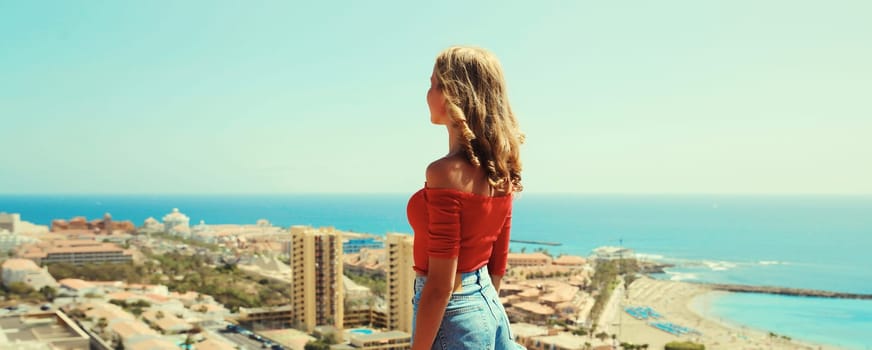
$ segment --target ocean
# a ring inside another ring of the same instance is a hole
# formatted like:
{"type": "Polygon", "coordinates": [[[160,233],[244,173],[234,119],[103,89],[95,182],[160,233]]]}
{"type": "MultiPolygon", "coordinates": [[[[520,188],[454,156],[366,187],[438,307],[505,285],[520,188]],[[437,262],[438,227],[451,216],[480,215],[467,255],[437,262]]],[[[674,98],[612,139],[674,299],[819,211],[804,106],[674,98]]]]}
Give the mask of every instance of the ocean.
{"type": "MultiPolygon", "coordinates": [[[[650,259],[677,264],[658,278],[677,280],[780,286],[872,294],[872,196],[835,196],[617,195],[570,195],[522,193],[516,200],[513,218],[513,238],[562,242],[558,247],[544,246],[549,252],[588,255],[595,247],[623,245],[650,259]]],[[[138,227],[148,217],[161,218],[176,207],[189,216],[192,224],[250,223],[264,218],[279,226],[297,225],[332,226],[342,230],[380,234],[391,232],[412,232],[405,218],[405,209],[408,195],[221,195],[199,196],[160,195],[72,195],[0,196],[0,211],[20,213],[23,220],[46,225],[53,219],[80,216],[95,219],[108,212],[117,220],[132,220],[138,227]]],[[[841,300],[746,294],[730,294],[713,300],[709,312],[726,321],[809,341],[833,344],[852,349],[872,349],[872,301],[841,300]]],[[[541,247],[512,243],[514,251],[541,247]]]]}

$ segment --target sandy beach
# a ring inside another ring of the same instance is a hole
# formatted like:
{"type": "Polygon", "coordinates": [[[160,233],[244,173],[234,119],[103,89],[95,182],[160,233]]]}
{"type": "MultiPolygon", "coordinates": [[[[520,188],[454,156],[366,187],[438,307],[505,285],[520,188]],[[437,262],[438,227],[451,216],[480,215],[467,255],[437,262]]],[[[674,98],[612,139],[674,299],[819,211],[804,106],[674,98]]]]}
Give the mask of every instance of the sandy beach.
{"type": "Polygon", "coordinates": [[[770,337],[768,332],[730,324],[716,319],[707,318],[695,310],[705,310],[709,301],[724,292],[713,291],[703,285],[672,281],[655,280],[647,277],[643,277],[631,283],[629,291],[617,290],[614,295],[621,299],[615,300],[605,309],[600,328],[619,335],[618,340],[638,344],[648,344],[653,349],[662,349],[665,344],[672,341],[691,341],[705,344],[706,349],[818,349],[827,350],[840,348],[818,344],[810,344],[770,337]],[[677,336],[649,325],[650,320],[639,320],[623,311],[626,306],[637,307],[649,307],[663,316],[658,322],[667,322],[684,327],[690,328],[699,332],[677,336]]]}

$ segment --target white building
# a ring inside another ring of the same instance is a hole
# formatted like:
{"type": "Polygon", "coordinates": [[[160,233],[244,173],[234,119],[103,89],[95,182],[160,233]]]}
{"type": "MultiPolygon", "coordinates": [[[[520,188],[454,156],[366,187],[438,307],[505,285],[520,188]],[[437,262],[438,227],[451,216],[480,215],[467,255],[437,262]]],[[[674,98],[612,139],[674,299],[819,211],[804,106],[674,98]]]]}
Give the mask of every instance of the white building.
{"type": "Polygon", "coordinates": [[[168,233],[175,235],[186,236],[190,236],[190,218],[182,213],[180,212],[178,208],[173,208],[173,211],[163,217],[163,222],[164,226],[168,231],[168,233]]]}
{"type": "Polygon", "coordinates": [[[2,274],[3,284],[8,287],[11,283],[20,282],[26,284],[35,290],[38,290],[46,286],[57,287],[58,285],[54,278],[48,273],[47,268],[41,268],[31,260],[27,259],[7,259],[2,266],[2,274]]]}
{"type": "Polygon", "coordinates": [[[0,231],[6,230],[11,233],[16,233],[19,226],[21,222],[20,219],[20,214],[12,213],[0,212],[0,231]]]}
{"type": "Polygon", "coordinates": [[[633,250],[628,248],[611,246],[603,246],[593,250],[594,256],[597,260],[606,260],[629,259],[635,259],[635,254],[633,250]]]}
{"type": "Polygon", "coordinates": [[[151,232],[161,232],[166,230],[165,226],[153,217],[148,217],[144,222],[142,227],[144,231],[151,232]]]}
{"type": "Polygon", "coordinates": [[[39,240],[28,236],[24,236],[5,229],[0,229],[0,254],[8,252],[13,251],[19,246],[23,244],[35,243],[39,240]]]}

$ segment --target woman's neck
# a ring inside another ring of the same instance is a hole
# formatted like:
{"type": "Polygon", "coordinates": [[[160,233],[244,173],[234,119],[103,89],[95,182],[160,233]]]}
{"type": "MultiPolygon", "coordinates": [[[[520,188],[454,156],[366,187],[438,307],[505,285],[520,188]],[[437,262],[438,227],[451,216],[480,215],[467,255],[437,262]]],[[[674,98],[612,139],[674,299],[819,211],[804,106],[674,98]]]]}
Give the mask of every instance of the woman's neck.
{"type": "Polygon", "coordinates": [[[459,128],[449,124],[446,127],[448,131],[448,141],[449,148],[448,153],[445,157],[450,157],[465,152],[466,148],[464,142],[461,130],[459,128]]]}

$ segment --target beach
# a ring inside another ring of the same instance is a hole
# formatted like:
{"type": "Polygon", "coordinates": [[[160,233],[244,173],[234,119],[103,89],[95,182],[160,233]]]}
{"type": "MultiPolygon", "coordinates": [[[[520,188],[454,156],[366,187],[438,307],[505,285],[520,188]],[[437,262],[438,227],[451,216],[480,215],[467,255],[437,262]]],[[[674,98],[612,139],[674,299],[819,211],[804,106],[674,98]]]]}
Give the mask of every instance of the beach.
{"type": "Polygon", "coordinates": [[[704,344],[707,349],[816,349],[827,350],[841,348],[822,344],[812,344],[770,336],[768,331],[755,329],[729,323],[706,315],[707,308],[710,301],[725,292],[714,291],[704,285],[675,281],[656,280],[648,277],[641,277],[630,285],[629,290],[625,291],[619,287],[614,294],[619,300],[613,299],[611,307],[606,308],[599,328],[618,335],[619,341],[637,344],[649,344],[650,348],[657,349],[672,341],[691,341],[704,344]],[[661,322],[688,328],[690,332],[680,335],[675,335],[650,325],[651,322],[661,322]],[[651,315],[650,311],[659,314],[660,318],[638,319],[623,311],[627,307],[639,307],[643,316],[651,315]]]}

